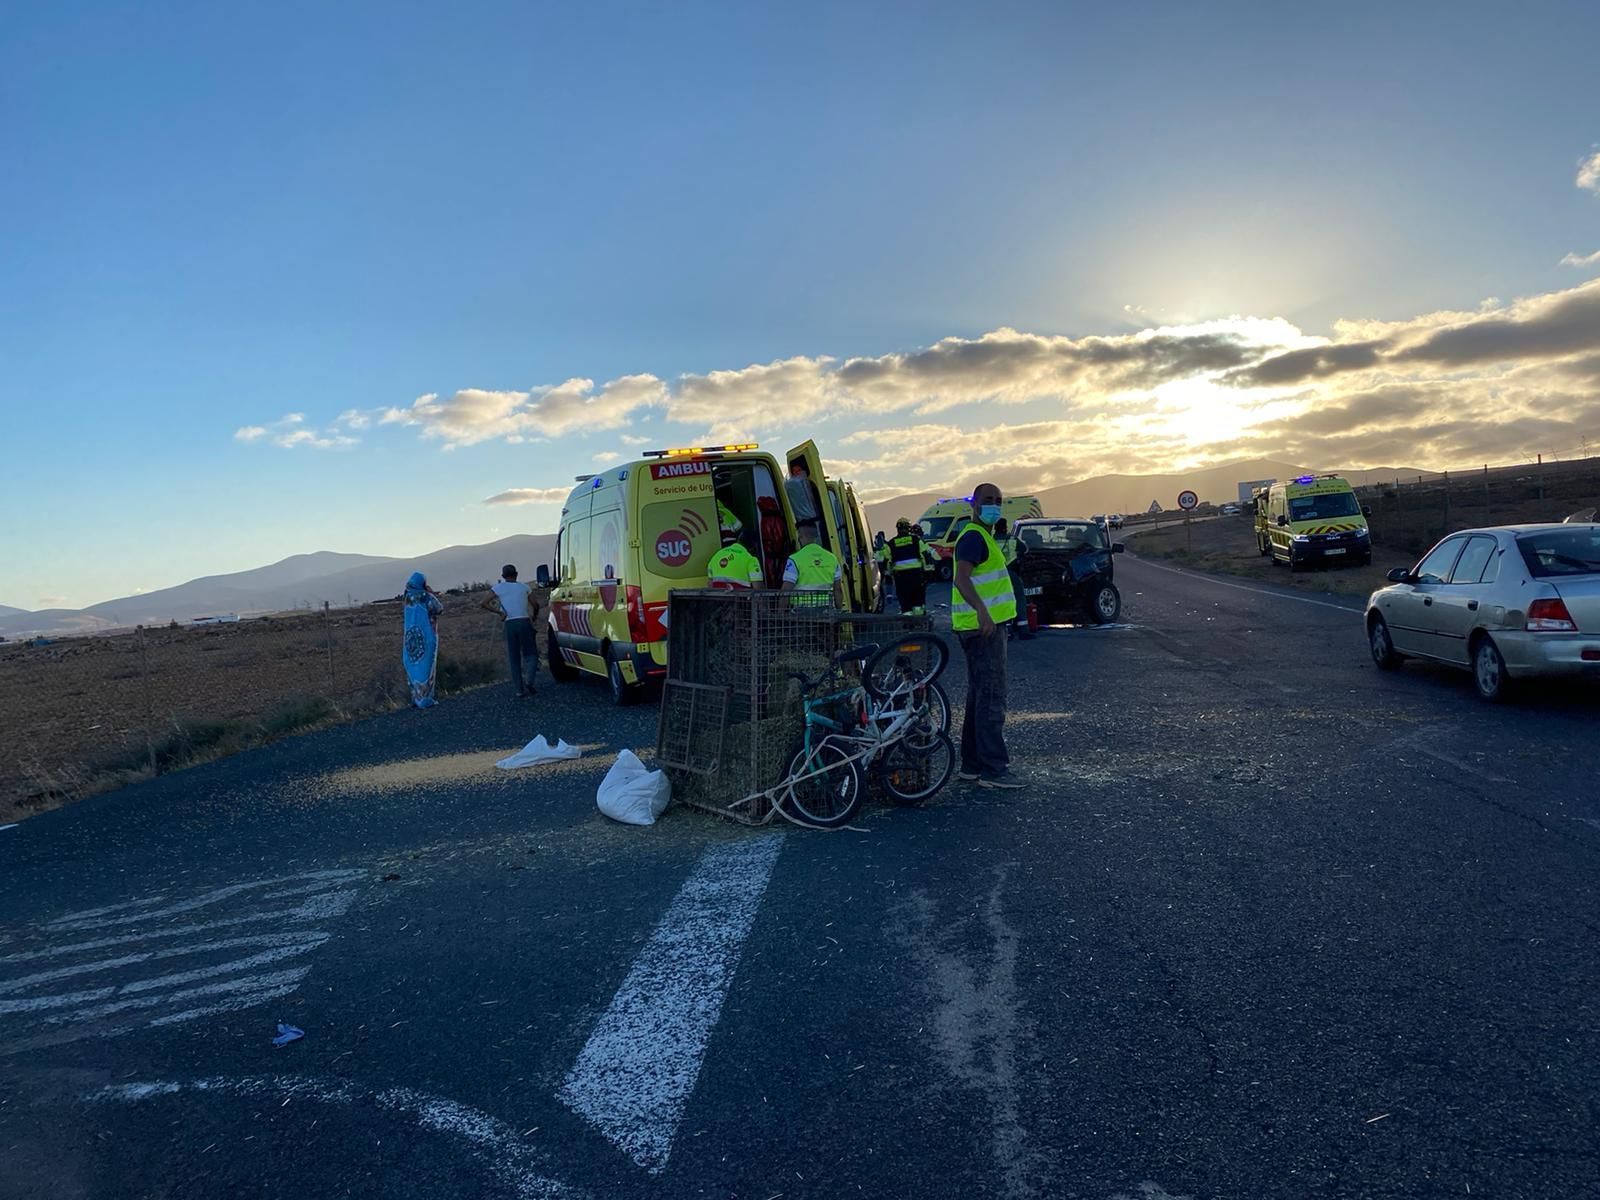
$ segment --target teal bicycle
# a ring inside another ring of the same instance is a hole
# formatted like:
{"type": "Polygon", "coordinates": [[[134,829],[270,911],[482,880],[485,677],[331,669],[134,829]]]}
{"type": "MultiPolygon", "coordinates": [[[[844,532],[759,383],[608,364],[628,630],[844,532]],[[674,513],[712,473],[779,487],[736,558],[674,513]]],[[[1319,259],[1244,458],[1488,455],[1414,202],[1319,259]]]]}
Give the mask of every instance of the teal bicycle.
{"type": "Polygon", "coordinates": [[[796,824],[825,829],[841,828],[858,813],[869,780],[899,805],[919,805],[940,792],[955,770],[955,749],[949,734],[949,705],[935,681],[948,661],[945,643],[934,637],[907,637],[885,646],[870,644],[843,651],[818,678],[791,673],[806,692],[804,741],[791,760],[785,780],[772,790],[777,811],[796,824]],[[845,671],[852,666],[859,668],[859,682],[846,682],[845,671]]]}

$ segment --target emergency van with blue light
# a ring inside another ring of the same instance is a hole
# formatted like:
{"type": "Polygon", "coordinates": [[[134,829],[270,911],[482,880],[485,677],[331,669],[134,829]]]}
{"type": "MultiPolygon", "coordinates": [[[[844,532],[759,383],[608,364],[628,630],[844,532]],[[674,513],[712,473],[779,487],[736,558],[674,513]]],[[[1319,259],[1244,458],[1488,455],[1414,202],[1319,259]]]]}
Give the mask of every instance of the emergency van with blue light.
{"type": "Polygon", "coordinates": [[[1296,571],[1313,564],[1338,565],[1368,565],[1372,559],[1372,545],[1367,519],[1371,510],[1361,505],[1350,484],[1338,474],[1307,475],[1274,484],[1256,496],[1256,534],[1259,553],[1296,571]]]}
{"type": "MultiPolygon", "coordinates": [[[[674,589],[706,589],[708,561],[721,550],[724,532],[739,542],[759,561],[765,587],[779,588],[785,561],[799,544],[784,469],[755,443],[650,451],[640,459],[581,477],[562,507],[553,567],[538,567],[538,582],[551,588],[548,612],[550,672],[557,681],[570,682],[588,674],[606,678],[617,704],[630,703],[647,684],[666,677],[669,594],[674,589]]],[[[870,531],[851,487],[825,478],[817,447],[809,441],[790,451],[786,462],[806,467],[822,543],[841,560],[850,611],[870,612],[879,604],[877,575],[870,567],[870,531]]]]}
{"type": "MultiPolygon", "coordinates": [[[[923,540],[940,559],[935,576],[941,581],[949,581],[953,576],[953,555],[960,533],[972,517],[971,496],[941,499],[927,508],[918,521],[923,531],[923,540]]],[[[1043,517],[1042,504],[1037,496],[1021,495],[1002,498],[1002,515],[1012,527],[1020,520],[1043,517]]]]}

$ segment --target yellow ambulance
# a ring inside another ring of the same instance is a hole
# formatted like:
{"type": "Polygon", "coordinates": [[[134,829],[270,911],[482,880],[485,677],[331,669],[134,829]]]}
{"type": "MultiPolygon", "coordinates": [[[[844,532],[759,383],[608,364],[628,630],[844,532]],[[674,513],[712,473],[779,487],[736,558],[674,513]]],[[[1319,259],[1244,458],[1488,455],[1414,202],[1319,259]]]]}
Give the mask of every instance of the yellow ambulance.
{"type": "Polygon", "coordinates": [[[1372,561],[1372,546],[1367,520],[1371,510],[1360,504],[1349,482],[1336,474],[1304,475],[1288,481],[1274,483],[1257,497],[1256,529],[1259,554],[1272,557],[1273,563],[1287,563],[1293,572],[1314,563],[1367,565],[1372,561]]]}
{"type": "Polygon", "coordinates": [[[608,679],[615,702],[628,704],[650,683],[666,676],[668,594],[673,589],[705,589],[709,559],[721,548],[722,529],[730,529],[762,565],[767,587],[779,587],[785,562],[798,544],[790,486],[807,487],[823,543],[841,559],[851,611],[871,611],[878,602],[876,577],[871,568],[870,532],[850,485],[825,479],[818,449],[809,441],[791,450],[785,462],[805,464],[808,481],[795,480],[755,443],[659,450],[591,476],[580,476],[561,513],[553,567],[538,567],[538,581],[551,587],[548,617],[551,675],[565,683],[590,674],[608,679]]]}
{"type": "MultiPolygon", "coordinates": [[[[953,576],[953,554],[960,532],[972,515],[972,502],[970,496],[941,499],[930,506],[919,519],[925,543],[940,557],[937,579],[948,582],[953,576]]],[[[1043,517],[1042,504],[1036,495],[1002,496],[1002,515],[1012,526],[1019,520],[1043,517]]]]}

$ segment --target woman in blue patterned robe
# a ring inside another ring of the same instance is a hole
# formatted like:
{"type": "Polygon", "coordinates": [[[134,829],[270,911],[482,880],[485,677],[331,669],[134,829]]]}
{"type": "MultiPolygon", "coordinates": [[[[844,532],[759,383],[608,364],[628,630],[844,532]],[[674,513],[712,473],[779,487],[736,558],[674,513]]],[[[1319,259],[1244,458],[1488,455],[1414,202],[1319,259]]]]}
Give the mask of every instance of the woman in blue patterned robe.
{"type": "Polygon", "coordinates": [[[412,702],[418,709],[434,706],[438,647],[437,624],[442,605],[430,588],[421,572],[414,572],[407,581],[404,598],[403,664],[408,680],[412,702]]]}

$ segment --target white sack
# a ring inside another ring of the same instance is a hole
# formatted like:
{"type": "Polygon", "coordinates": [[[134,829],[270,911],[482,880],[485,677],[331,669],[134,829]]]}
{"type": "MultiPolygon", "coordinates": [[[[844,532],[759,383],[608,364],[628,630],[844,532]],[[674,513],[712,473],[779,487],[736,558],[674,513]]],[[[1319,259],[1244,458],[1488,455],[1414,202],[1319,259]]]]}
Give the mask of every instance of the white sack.
{"type": "Polygon", "coordinates": [[[623,749],[597,790],[597,804],[603,814],[620,822],[637,825],[652,825],[670,802],[670,781],[662,771],[649,771],[632,751],[623,749]]]}
{"type": "Polygon", "coordinates": [[[495,766],[507,770],[554,761],[572,760],[580,757],[580,750],[561,739],[555,746],[551,746],[543,734],[537,736],[521,750],[512,755],[497,762],[495,766]]]}

